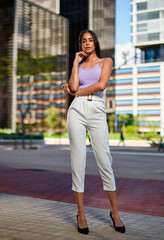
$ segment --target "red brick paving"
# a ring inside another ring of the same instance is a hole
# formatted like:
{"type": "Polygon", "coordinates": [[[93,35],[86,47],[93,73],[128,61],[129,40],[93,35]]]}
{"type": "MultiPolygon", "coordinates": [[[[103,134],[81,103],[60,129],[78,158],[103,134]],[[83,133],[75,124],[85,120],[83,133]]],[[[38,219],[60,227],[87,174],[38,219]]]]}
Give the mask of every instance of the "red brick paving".
{"type": "MultiPolygon", "coordinates": [[[[43,171],[19,169],[7,167],[0,167],[0,192],[3,193],[17,195],[26,196],[59,201],[73,203],[75,203],[74,195],[71,189],[71,174],[52,171],[43,171]]],[[[164,216],[164,181],[152,180],[136,179],[120,178],[116,178],[117,188],[117,198],[119,210],[125,212],[131,212],[151,215],[156,216],[164,216]]],[[[87,175],[86,177],[85,198],[84,196],[85,205],[100,208],[109,209],[109,204],[108,199],[106,193],[102,189],[102,184],[101,180],[99,176],[91,175],[87,175]]]]}

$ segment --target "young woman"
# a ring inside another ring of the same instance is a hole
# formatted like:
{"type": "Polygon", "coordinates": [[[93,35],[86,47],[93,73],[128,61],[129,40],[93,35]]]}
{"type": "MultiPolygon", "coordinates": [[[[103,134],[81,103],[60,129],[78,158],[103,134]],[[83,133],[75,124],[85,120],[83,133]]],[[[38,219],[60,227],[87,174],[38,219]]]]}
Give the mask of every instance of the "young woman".
{"type": "Polygon", "coordinates": [[[118,212],[116,200],[116,189],[112,166],[112,158],[110,154],[108,129],[106,119],[106,112],[104,102],[103,91],[106,87],[110,76],[113,62],[111,58],[107,58],[101,59],[98,39],[95,33],[90,30],[83,30],[79,36],[79,52],[76,53],[73,64],[72,73],[68,83],[63,84],[64,92],[76,96],[69,108],[67,118],[67,124],[70,143],[70,152],[72,172],[72,189],[75,193],[78,208],[77,223],[78,227],[77,230],[81,233],[88,234],[89,230],[87,225],[83,203],[84,181],[85,176],[86,154],[86,130],[88,131],[91,141],[93,150],[101,177],[103,182],[103,188],[107,193],[111,206],[110,216],[113,222],[116,231],[124,233],[125,231],[125,227],[121,221],[118,212]]]}

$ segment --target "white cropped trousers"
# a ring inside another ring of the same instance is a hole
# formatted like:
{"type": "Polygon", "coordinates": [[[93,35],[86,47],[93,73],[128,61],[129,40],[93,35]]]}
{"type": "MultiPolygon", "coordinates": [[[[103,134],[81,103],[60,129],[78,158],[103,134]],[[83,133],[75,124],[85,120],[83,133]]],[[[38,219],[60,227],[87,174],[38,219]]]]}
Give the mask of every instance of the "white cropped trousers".
{"type": "Polygon", "coordinates": [[[103,183],[103,189],[106,191],[112,191],[116,190],[115,180],[112,167],[112,158],[110,153],[109,144],[109,140],[108,129],[106,119],[106,111],[103,99],[96,96],[92,96],[92,101],[88,101],[86,96],[82,96],[80,97],[76,97],[69,108],[67,116],[67,125],[69,137],[70,145],[70,153],[72,173],[72,190],[76,192],[84,192],[85,169],[86,165],[86,130],[88,131],[91,141],[94,154],[97,164],[103,183]]]}

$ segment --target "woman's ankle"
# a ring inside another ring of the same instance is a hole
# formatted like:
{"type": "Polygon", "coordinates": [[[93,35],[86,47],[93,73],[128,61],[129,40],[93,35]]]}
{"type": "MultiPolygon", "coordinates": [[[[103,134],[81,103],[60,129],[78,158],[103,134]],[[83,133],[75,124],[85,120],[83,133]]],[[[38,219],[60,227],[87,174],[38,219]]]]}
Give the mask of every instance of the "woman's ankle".
{"type": "Polygon", "coordinates": [[[78,211],[78,216],[81,217],[85,217],[85,212],[84,211],[80,212],[82,211],[78,211]]]}

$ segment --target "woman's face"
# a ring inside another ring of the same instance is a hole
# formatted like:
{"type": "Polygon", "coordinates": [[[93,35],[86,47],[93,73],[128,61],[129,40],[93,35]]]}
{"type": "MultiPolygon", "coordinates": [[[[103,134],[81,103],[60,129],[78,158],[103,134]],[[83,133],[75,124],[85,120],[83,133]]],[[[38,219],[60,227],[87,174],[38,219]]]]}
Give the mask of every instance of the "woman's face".
{"type": "Polygon", "coordinates": [[[95,46],[93,36],[88,32],[87,32],[83,34],[81,41],[81,45],[82,49],[85,53],[90,54],[94,52],[95,50],[95,46]]]}

